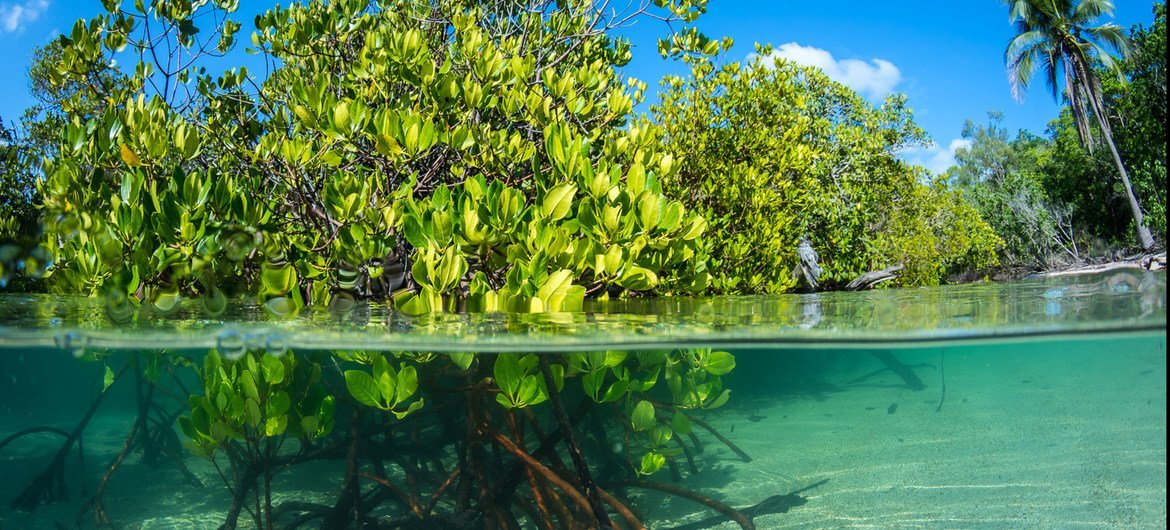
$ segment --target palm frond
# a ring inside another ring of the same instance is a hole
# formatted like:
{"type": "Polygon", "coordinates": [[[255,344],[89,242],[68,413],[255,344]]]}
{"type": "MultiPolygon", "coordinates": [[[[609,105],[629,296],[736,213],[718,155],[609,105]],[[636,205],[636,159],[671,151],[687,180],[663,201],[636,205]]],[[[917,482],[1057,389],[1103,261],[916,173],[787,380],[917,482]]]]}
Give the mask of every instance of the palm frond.
{"type": "Polygon", "coordinates": [[[1078,26],[1082,26],[1092,22],[1102,16],[1111,16],[1114,8],[1112,0],[1081,0],[1074,8],[1069,18],[1072,24],[1078,26]]]}
{"type": "MultiPolygon", "coordinates": [[[[1128,57],[1130,52],[1130,44],[1129,39],[1122,28],[1116,24],[1112,23],[1106,23],[1098,26],[1085,28],[1084,32],[1100,43],[1103,48],[1112,50],[1124,57],[1128,57]]],[[[1108,53],[1102,53],[1103,56],[1108,53]]]]}
{"type": "Polygon", "coordinates": [[[1093,139],[1089,121],[1086,96],[1081,86],[1075,81],[1073,70],[1068,65],[1064,68],[1065,80],[1065,93],[1069,108],[1074,120],[1079,139],[1089,152],[1093,152],[1093,139]]]}
{"type": "Polygon", "coordinates": [[[1028,31],[1018,35],[1010,41],[1004,55],[1007,69],[1009,84],[1014,98],[1018,101],[1023,101],[1023,95],[1027,90],[1031,80],[1035,74],[1037,58],[1044,54],[1045,34],[1040,31],[1028,31]]]}
{"type": "Polygon", "coordinates": [[[1098,59],[1103,67],[1123,82],[1127,81],[1121,67],[1121,63],[1112,55],[1095,43],[1089,43],[1093,49],[1090,53],[1098,59]]]}
{"type": "Polygon", "coordinates": [[[1002,0],[1002,4],[1009,7],[1009,22],[1016,22],[1017,20],[1026,19],[1029,15],[1031,8],[1029,0],[1002,0]]]}
{"type": "Polygon", "coordinates": [[[1049,52],[1042,55],[1046,85],[1049,89],[1054,100],[1059,100],[1059,82],[1058,80],[1062,70],[1062,63],[1056,49],[1051,49],[1047,51],[1049,52]]]}

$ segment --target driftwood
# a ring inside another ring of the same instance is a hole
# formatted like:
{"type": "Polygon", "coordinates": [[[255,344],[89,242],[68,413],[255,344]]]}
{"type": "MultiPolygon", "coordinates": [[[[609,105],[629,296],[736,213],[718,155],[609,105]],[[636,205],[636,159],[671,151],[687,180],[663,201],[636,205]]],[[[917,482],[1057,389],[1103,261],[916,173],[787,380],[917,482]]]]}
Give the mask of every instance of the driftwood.
{"type": "Polygon", "coordinates": [[[924,390],[925,386],[910,367],[900,362],[891,352],[883,351],[873,351],[872,354],[884,364],[893,372],[903,379],[906,384],[911,390],[918,391],[924,390]]]}
{"type": "Polygon", "coordinates": [[[1141,255],[1119,261],[1100,264],[1087,264],[1064,270],[1032,273],[1024,278],[1045,278],[1107,272],[1119,270],[1144,270],[1157,271],[1166,269],[1166,252],[1157,254],[1141,255]]]}
{"type": "Polygon", "coordinates": [[[896,278],[898,272],[904,269],[902,263],[882,270],[868,272],[855,279],[845,286],[843,290],[850,291],[856,291],[868,289],[881,282],[896,278]]]}

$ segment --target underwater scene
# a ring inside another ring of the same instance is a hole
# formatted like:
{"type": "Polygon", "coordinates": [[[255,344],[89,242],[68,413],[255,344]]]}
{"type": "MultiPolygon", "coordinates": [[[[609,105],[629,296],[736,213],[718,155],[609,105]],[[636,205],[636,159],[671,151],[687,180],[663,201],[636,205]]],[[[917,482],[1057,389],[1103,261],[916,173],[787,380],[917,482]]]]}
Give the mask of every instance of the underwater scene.
{"type": "Polygon", "coordinates": [[[581,312],[546,314],[447,314],[408,317],[379,305],[358,304],[289,314],[260,306],[240,306],[210,315],[198,300],[126,308],[109,299],[0,294],[0,529],[75,528],[538,528],[1164,528],[1166,520],[1166,273],[1128,270],[1097,274],[928,288],[776,296],[587,301],[581,312]]]}

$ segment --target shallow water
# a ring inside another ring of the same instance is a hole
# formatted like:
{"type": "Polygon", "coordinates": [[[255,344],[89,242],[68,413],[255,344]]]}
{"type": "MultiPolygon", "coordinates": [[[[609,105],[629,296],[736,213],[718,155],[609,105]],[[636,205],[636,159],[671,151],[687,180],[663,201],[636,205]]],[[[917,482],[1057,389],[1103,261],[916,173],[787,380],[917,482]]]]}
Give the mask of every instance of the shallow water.
{"type": "MultiPolygon", "coordinates": [[[[636,354],[651,349],[713,347],[733,353],[737,366],[722,382],[732,395],[722,408],[690,411],[693,433],[670,440],[672,464],[645,479],[692,491],[740,510],[759,528],[925,527],[930,528],[1162,528],[1166,520],[1166,395],[1165,274],[1128,273],[946,288],[774,297],[612,302],[572,316],[451,316],[421,320],[404,318],[378,306],[289,316],[241,306],[215,318],[201,313],[195,303],[165,317],[140,308],[128,324],[111,323],[100,300],[0,297],[0,441],[30,427],[74,430],[102,389],[106,374],[128,366],[106,395],[60,468],[64,489],[23,511],[9,505],[50,464],[66,437],[52,432],[29,433],[0,448],[0,529],[95,527],[92,499],[115,461],[100,499],[110,522],[121,528],[215,528],[224,522],[232,498],[220,475],[233,476],[222,451],[214,463],[172,443],[185,438],[172,417],[188,413],[187,394],[204,394],[194,369],[179,365],[159,374],[148,431],[162,437],[153,462],[141,446],[125,447],[150,384],[136,384],[136,374],[148,375],[154,358],[189,359],[198,367],[209,347],[269,349],[302,359],[326,358],[324,383],[339,400],[336,427],[314,444],[290,438],[273,457],[289,457],[345,439],[354,427],[339,370],[352,366],[325,353],[346,350],[457,352],[564,352],[618,349],[636,354]]],[[[355,424],[370,433],[355,471],[384,478],[394,489],[364,477],[358,481],[369,508],[367,525],[416,524],[404,497],[426,504],[452,470],[464,469],[458,447],[481,447],[486,485],[500,487],[515,459],[492,443],[470,441],[468,413],[437,391],[460,392],[450,371],[423,386],[428,404],[398,424],[389,414],[367,414],[355,424]],[[433,445],[433,454],[421,454],[411,440],[433,445]]],[[[646,449],[622,424],[614,405],[579,406],[587,402],[575,380],[566,382],[562,398],[576,419],[577,439],[596,479],[650,528],[739,528],[730,518],[678,495],[621,484],[646,449]]],[[[271,482],[274,527],[323,526],[312,510],[334,507],[345,487],[347,455],[343,450],[325,457],[283,462],[271,482]]],[[[536,528],[529,478],[513,485],[519,499],[504,518],[523,528],[536,528]]],[[[521,430],[530,453],[557,424],[545,401],[521,430]]],[[[460,479],[435,500],[434,514],[458,514],[460,479]]],[[[539,459],[568,481],[578,480],[562,444],[556,457],[539,459]]],[[[254,528],[261,499],[249,496],[238,525],[254,528]]],[[[490,402],[485,418],[506,434],[504,409],[490,402]]],[[[646,395],[670,400],[661,383],[646,395]]],[[[468,481],[469,497],[478,498],[480,482],[468,481]]],[[[492,516],[461,519],[481,525],[492,516]]]]}

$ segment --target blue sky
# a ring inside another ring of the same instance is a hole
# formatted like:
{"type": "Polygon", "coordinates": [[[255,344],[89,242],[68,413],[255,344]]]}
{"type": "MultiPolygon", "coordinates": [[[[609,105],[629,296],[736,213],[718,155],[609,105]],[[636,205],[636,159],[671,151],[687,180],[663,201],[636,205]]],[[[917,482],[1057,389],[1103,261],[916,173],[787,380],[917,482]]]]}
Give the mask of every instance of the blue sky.
{"type": "MultiPolygon", "coordinates": [[[[987,110],[1003,110],[1005,126],[1010,130],[1025,129],[1041,134],[1060,108],[1039,80],[1021,104],[1011,99],[1002,62],[1003,50],[1013,33],[1005,7],[996,0],[964,0],[953,2],[868,0],[839,0],[818,5],[789,1],[711,0],[708,13],[699,19],[699,27],[711,37],[731,36],[736,42],[727,59],[741,60],[754,51],[754,42],[771,43],[788,58],[815,65],[877,102],[885,91],[906,92],[918,123],[929,133],[935,145],[904,156],[937,172],[946,168],[954,148],[962,144],[960,135],[965,119],[985,120],[987,110]]],[[[8,78],[0,86],[0,117],[11,124],[32,101],[24,79],[31,51],[60,32],[68,30],[76,19],[100,12],[100,0],[0,0],[0,69],[8,78]]],[[[647,82],[653,92],[663,74],[684,72],[679,64],[663,62],[657,55],[655,41],[664,31],[663,25],[646,19],[624,31],[635,43],[634,59],[626,72],[647,82]]],[[[1152,0],[1115,0],[1115,21],[1124,27],[1152,23],[1152,0]]],[[[241,0],[242,42],[247,43],[253,13],[276,1],[241,0]]]]}

